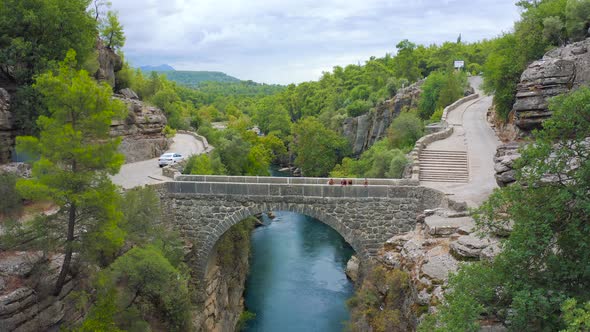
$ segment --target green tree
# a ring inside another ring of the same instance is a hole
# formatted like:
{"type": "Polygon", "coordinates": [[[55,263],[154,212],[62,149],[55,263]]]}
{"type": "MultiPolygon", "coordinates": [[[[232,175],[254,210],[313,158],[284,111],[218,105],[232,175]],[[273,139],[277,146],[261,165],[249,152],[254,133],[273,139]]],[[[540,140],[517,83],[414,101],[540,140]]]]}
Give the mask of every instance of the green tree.
{"type": "Polygon", "coordinates": [[[565,10],[566,12],[566,26],[569,36],[574,40],[582,40],[587,34],[588,29],[590,26],[590,1],[586,0],[568,0],[565,10]]]}
{"type": "Polygon", "coordinates": [[[103,41],[108,48],[115,49],[119,49],[123,47],[126,39],[124,34],[123,27],[120,23],[117,14],[112,11],[108,11],[106,19],[101,25],[100,30],[100,34],[103,41]]]}
{"type": "Polygon", "coordinates": [[[98,273],[95,283],[97,298],[88,315],[76,331],[142,331],[151,330],[147,320],[155,317],[166,325],[166,330],[173,331],[187,331],[190,327],[190,302],[187,275],[172,264],[156,244],[133,248],[117,259],[109,268],[98,273]]]}
{"type": "Polygon", "coordinates": [[[69,49],[75,49],[81,64],[93,55],[97,32],[96,22],[86,11],[88,0],[74,0],[70,1],[52,0],[3,0],[0,12],[0,65],[0,70],[19,85],[32,83],[33,77],[51,67],[58,61],[64,59],[69,49]]]}
{"type": "Polygon", "coordinates": [[[49,72],[38,77],[34,87],[44,96],[50,117],[40,116],[37,122],[41,131],[40,137],[17,137],[17,150],[35,154],[40,158],[33,163],[32,178],[19,180],[16,187],[24,197],[31,199],[50,199],[67,212],[67,233],[65,243],[65,257],[55,288],[55,294],[59,293],[68,274],[75,242],[80,238],[96,240],[93,247],[100,252],[111,254],[123,242],[123,235],[117,224],[121,215],[115,208],[117,200],[116,189],[107,175],[117,173],[124,160],[122,155],[116,151],[120,140],[109,137],[110,124],[113,118],[122,118],[126,107],[119,101],[112,99],[112,89],[106,84],[97,84],[84,70],[76,71],[75,51],[71,50],[56,74],[49,72]],[[76,226],[82,223],[92,224],[81,237],[76,235],[76,226]]]}
{"type": "Polygon", "coordinates": [[[543,35],[546,40],[553,45],[558,46],[563,45],[565,37],[564,34],[565,30],[565,26],[560,17],[554,16],[544,18],[543,23],[543,35]]]}
{"type": "Polygon", "coordinates": [[[420,76],[420,72],[418,66],[418,60],[415,54],[416,45],[407,40],[403,40],[396,45],[397,50],[396,63],[396,76],[400,78],[405,78],[411,82],[415,82],[420,76]]]}
{"type": "Polygon", "coordinates": [[[302,169],[303,173],[307,176],[325,176],[332,170],[338,161],[344,154],[347,144],[345,139],[335,132],[326,128],[316,119],[312,117],[308,117],[299,121],[293,126],[294,142],[293,150],[296,155],[295,164],[302,169]]]}
{"type": "Polygon", "coordinates": [[[424,126],[420,118],[413,113],[406,112],[401,114],[396,118],[393,121],[388,130],[388,139],[391,147],[401,149],[411,149],[419,138],[423,135],[424,126]]]}

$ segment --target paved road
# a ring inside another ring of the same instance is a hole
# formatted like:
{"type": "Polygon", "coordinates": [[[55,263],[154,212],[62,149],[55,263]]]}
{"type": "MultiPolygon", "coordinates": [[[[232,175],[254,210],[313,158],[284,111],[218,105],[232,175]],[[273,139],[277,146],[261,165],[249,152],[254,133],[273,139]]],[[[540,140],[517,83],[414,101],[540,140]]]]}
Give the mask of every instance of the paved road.
{"type": "Polygon", "coordinates": [[[470,83],[482,97],[468,103],[449,113],[448,122],[454,126],[454,132],[452,136],[444,140],[435,142],[428,146],[428,149],[447,150],[462,150],[468,152],[469,168],[469,183],[420,182],[422,185],[441,190],[457,201],[465,201],[471,207],[479,206],[490,194],[497,185],[494,178],[493,157],[500,142],[486,120],[486,113],[492,103],[493,97],[483,95],[479,88],[482,81],[480,77],[470,78],[470,83]]]}
{"type": "MultiPolygon", "coordinates": [[[[111,178],[114,183],[127,189],[148,184],[153,184],[162,182],[168,180],[162,176],[162,171],[157,162],[158,158],[123,165],[119,173],[111,178]]],[[[190,135],[184,134],[177,134],[174,138],[174,142],[167,152],[176,152],[181,154],[186,157],[195,154],[200,154],[204,152],[205,148],[202,143],[190,135]]]]}

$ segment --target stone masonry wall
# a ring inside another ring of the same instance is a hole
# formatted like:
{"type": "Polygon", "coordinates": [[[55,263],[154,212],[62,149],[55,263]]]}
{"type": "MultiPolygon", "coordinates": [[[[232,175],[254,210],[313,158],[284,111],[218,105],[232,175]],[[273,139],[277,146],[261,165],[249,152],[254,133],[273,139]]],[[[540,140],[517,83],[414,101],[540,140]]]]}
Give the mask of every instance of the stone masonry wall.
{"type": "Polygon", "coordinates": [[[192,246],[196,275],[205,278],[207,262],[217,241],[229,228],[250,216],[273,210],[296,212],[316,218],[335,229],[355,250],[362,261],[376,254],[386,240],[394,235],[414,229],[417,214],[426,208],[433,208],[449,204],[443,194],[427,188],[415,186],[349,186],[345,187],[322,185],[284,185],[262,184],[170,182],[166,184],[166,190],[162,198],[165,214],[170,216],[170,221],[192,246]]]}

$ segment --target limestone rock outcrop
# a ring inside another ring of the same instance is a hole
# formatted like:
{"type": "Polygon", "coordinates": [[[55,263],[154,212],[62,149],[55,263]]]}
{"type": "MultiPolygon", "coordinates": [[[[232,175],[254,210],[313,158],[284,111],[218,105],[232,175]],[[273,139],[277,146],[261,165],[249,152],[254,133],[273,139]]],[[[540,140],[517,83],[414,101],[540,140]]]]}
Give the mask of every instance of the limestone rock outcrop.
{"type": "MultiPolygon", "coordinates": [[[[114,96],[124,102],[128,107],[128,115],[126,119],[115,121],[111,124],[111,136],[118,136],[123,138],[120,146],[119,151],[125,155],[126,163],[141,161],[157,157],[166,151],[169,146],[170,142],[162,132],[167,123],[167,119],[162,110],[156,107],[150,106],[136,99],[126,98],[123,94],[114,96]]],[[[135,94],[131,89],[129,95],[135,94]]]]}
{"type": "Polygon", "coordinates": [[[494,162],[495,178],[497,183],[499,187],[504,187],[513,183],[516,181],[515,174],[516,176],[516,172],[513,168],[514,163],[520,156],[518,150],[522,145],[516,142],[512,142],[505,144],[501,145],[497,148],[496,153],[494,157],[494,162]]]}
{"type": "Polygon", "coordinates": [[[548,100],[552,97],[568,92],[590,83],[590,38],[585,40],[552,50],[545,54],[543,58],[530,64],[521,76],[521,80],[517,87],[516,99],[513,109],[516,119],[516,125],[522,130],[526,132],[539,127],[552,114],[548,109],[548,100]]]}
{"type": "Polygon", "coordinates": [[[121,57],[117,54],[110,48],[106,47],[100,40],[97,44],[98,58],[99,68],[95,74],[95,78],[100,81],[105,81],[110,85],[114,87],[116,82],[115,81],[115,73],[119,71],[123,68],[123,61],[121,57]]]}
{"type": "Polygon", "coordinates": [[[75,303],[66,297],[76,286],[76,280],[68,280],[58,297],[50,294],[57,278],[64,255],[59,255],[47,257],[43,256],[41,252],[3,252],[0,268],[0,330],[26,332],[56,330],[62,325],[66,327],[73,322],[80,319],[80,312],[75,307],[75,303]]]}
{"type": "Polygon", "coordinates": [[[359,155],[366,150],[376,142],[386,136],[386,131],[395,117],[405,108],[412,108],[417,107],[421,92],[421,87],[424,81],[422,80],[401,90],[391,99],[385,101],[377,105],[375,111],[357,117],[344,119],[342,130],[343,135],[351,142],[353,155],[359,155]]]}
{"type": "Polygon", "coordinates": [[[444,301],[444,291],[448,283],[449,275],[456,272],[461,265],[461,261],[480,260],[490,260],[502,250],[497,238],[492,236],[480,238],[474,234],[474,220],[464,212],[445,209],[436,209],[434,210],[426,210],[424,214],[420,216],[415,230],[395,236],[386,241],[378,259],[383,265],[393,269],[400,269],[409,273],[411,283],[416,295],[415,301],[418,306],[423,307],[421,312],[432,312],[436,310],[436,306],[444,301]]]}
{"type": "Polygon", "coordinates": [[[8,92],[4,89],[0,87],[0,164],[10,161],[11,157],[11,152],[14,146],[15,134],[13,124],[13,118],[12,114],[10,110],[10,96],[8,92]]]}

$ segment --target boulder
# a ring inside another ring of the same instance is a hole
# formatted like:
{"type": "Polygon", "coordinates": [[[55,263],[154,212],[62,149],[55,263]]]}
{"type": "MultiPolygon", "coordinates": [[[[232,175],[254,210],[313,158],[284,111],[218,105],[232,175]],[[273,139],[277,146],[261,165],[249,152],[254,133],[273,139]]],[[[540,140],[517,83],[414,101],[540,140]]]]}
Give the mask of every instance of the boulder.
{"type": "Polygon", "coordinates": [[[126,98],[128,99],[139,100],[139,98],[137,94],[133,90],[129,88],[126,88],[121,90],[120,89],[119,94],[120,94],[126,98]]]}
{"type": "Polygon", "coordinates": [[[479,255],[480,260],[488,261],[492,261],[501,251],[500,243],[496,242],[485,248],[480,252],[480,257],[479,255]]]}
{"type": "Polygon", "coordinates": [[[421,270],[422,275],[435,283],[443,283],[447,281],[450,272],[456,272],[459,266],[458,261],[454,257],[449,254],[444,254],[438,256],[430,257],[426,263],[422,265],[421,270]]]}
{"type": "Polygon", "coordinates": [[[457,241],[451,242],[450,247],[452,253],[462,258],[469,259],[479,259],[481,253],[483,249],[494,243],[489,238],[480,238],[473,235],[467,235],[465,236],[461,236],[457,241]]]}
{"type": "Polygon", "coordinates": [[[515,174],[516,176],[516,171],[513,169],[514,163],[520,156],[518,149],[521,147],[521,143],[512,142],[510,143],[501,145],[497,148],[496,153],[494,157],[494,162],[495,178],[497,183],[499,187],[504,187],[513,183],[516,181],[515,174]]]}
{"type": "Polygon", "coordinates": [[[527,133],[534,129],[539,128],[544,121],[550,117],[551,113],[548,109],[548,100],[552,97],[565,93],[584,85],[590,84],[590,38],[586,40],[560,47],[546,53],[542,59],[531,63],[521,76],[520,82],[517,87],[516,100],[513,107],[513,111],[515,115],[516,125],[522,130],[527,133]]]}
{"type": "Polygon", "coordinates": [[[356,256],[352,256],[348,262],[347,263],[345,272],[348,278],[350,278],[355,283],[358,279],[359,271],[359,266],[360,262],[356,256]]]}
{"type": "Polygon", "coordinates": [[[21,252],[4,252],[0,261],[0,274],[2,275],[24,277],[28,276],[31,272],[35,266],[43,257],[43,253],[39,251],[37,252],[21,252]]]}

